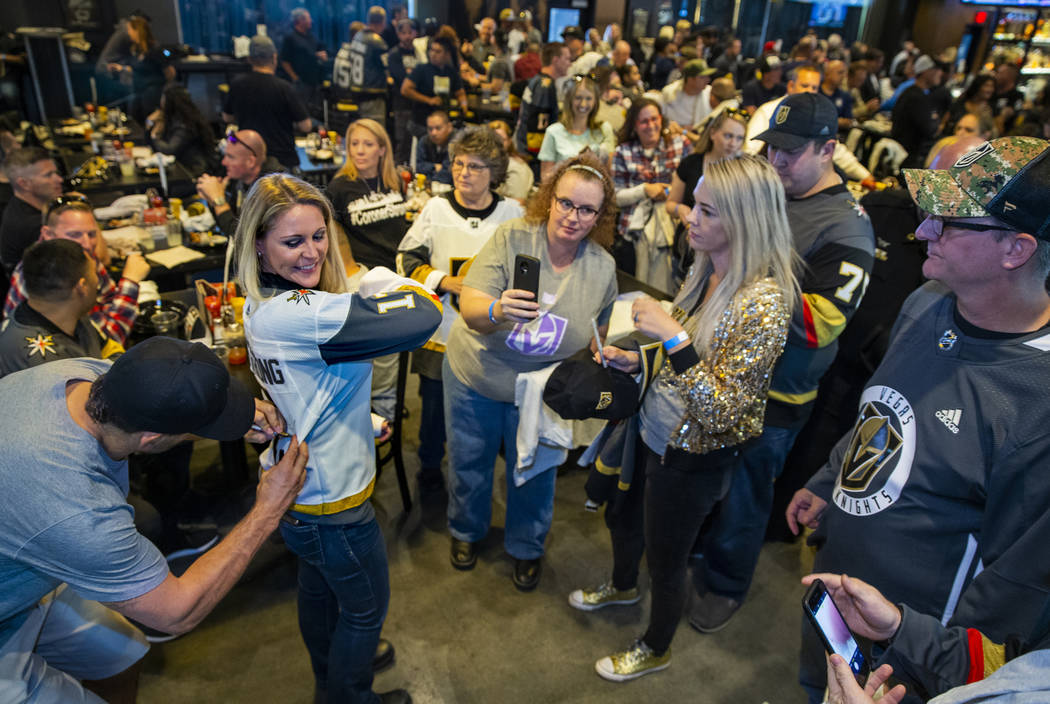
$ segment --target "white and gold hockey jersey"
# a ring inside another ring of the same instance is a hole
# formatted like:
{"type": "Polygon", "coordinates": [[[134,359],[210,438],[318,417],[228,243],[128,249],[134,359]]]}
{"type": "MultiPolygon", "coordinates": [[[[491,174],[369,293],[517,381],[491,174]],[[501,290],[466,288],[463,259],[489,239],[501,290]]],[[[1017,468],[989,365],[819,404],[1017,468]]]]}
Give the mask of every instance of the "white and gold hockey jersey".
{"type": "MultiPolygon", "coordinates": [[[[372,493],[375,478],[374,439],[370,410],[372,358],[419,347],[430,337],[441,321],[441,305],[434,295],[414,281],[397,276],[388,269],[376,267],[363,276],[358,292],[337,294],[302,288],[294,283],[271,274],[264,274],[260,283],[274,295],[262,301],[249,298],[244,307],[244,323],[249,349],[249,361],[254,375],[286,419],[287,431],[309,445],[306,483],[291,510],[310,515],[329,515],[361,505],[372,493]]],[[[278,461],[289,444],[289,437],[281,437],[259,458],[265,471],[278,461]]]]}
{"type": "MultiPolygon", "coordinates": [[[[524,215],[520,203],[493,193],[493,202],[484,210],[469,210],[457,203],[452,191],[428,201],[399,245],[396,261],[399,275],[410,277],[435,291],[443,277],[464,275],[466,271],[464,267],[490,238],[501,223],[524,215]]],[[[441,295],[444,311],[441,326],[423,347],[443,354],[452,325],[459,315],[457,302],[449,292],[441,295]]]]}

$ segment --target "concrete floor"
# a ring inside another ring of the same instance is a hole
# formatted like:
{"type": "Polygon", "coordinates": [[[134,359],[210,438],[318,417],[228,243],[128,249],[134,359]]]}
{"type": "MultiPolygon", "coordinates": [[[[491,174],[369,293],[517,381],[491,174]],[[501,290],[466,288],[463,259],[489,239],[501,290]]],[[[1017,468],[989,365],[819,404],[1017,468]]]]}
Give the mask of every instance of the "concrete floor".
{"type": "MultiPolygon", "coordinates": [[[[624,685],[605,682],[593,672],[596,659],[625,647],[646,629],[648,593],[638,605],[609,608],[590,614],[571,609],[566,598],[573,589],[599,583],[612,565],[609,538],[600,515],[583,511],[585,471],[571,471],[559,478],[554,516],[540,587],[530,594],[517,592],[510,580],[513,563],[502,551],[503,481],[497,481],[492,531],[482,547],[476,569],[458,573],[450,567],[443,504],[415,505],[408,516],[403,513],[392,464],[379,482],[374,502],[387,541],[392,594],[384,635],[397,647],[396,665],[377,676],[375,691],[406,687],[417,704],[515,702],[637,702],[642,701],[794,704],[806,701],[795,680],[803,570],[799,546],[773,543],[764,548],[749,600],[722,632],[703,636],[683,621],[675,637],[671,668],[624,685]]],[[[194,632],[168,643],[155,645],[146,658],[138,701],[148,704],[231,702],[307,704],[312,701],[313,681],[306,650],[299,637],[296,615],[295,561],[276,534],[257,556],[238,586],[194,632]]],[[[217,445],[201,442],[195,455],[195,489],[208,495],[218,476],[217,445]]],[[[419,464],[414,454],[419,402],[410,376],[405,456],[411,481],[419,464]]],[[[252,501],[253,489],[247,486],[234,498],[225,495],[214,509],[221,523],[232,524],[252,501]]]]}

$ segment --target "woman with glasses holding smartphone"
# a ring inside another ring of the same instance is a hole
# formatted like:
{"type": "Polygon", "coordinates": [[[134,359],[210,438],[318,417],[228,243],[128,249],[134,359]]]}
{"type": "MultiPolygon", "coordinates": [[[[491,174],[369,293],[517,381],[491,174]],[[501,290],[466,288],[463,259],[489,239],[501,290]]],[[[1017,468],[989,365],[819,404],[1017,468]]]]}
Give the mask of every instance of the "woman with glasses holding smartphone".
{"type": "Polygon", "coordinates": [[[621,210],[619,233],[633,248],[626,247],[620,251],[635,255],[626,257],[619,262],[620,267],[660,290],[673,291],[671,281],[670,232],[662,233],[666,239],[655,246],[644,231],[653,218],[659,218],[670,189],[673,174],[683,157],[691,151],[691,144],[680,134],[672,136],[664,130],[664,122],[660,105],[652,99],[642,98],[631,104],[619,134],[619,144],[613,156],[613,174],[616,191],[616,202],[621,210]]]}
{"type": "Polygon", "coordinates": [[[492,510],[493,468],[502,442],[506,467],[507,502],[504,547],[516,561],[512,579],[518,590],[533,590],[539,581],[545,539],[552,520],[555,473],[553,468],[516,485],[516,439],[519,415],[514,402],[517,375],[543,369],[590,345],[594,319],[604,335],[617,291],[614,262],[606,250],[612,241],[615,218],[612,181],[604,162],[587,151],[560,165],[529,202],[525,216],[502,224],[480,250],[461,284],[460,313],[450,332],[442,372],[447,436],[449,440],[449,527],[451,535],[451,564],[458,570],[474,568],[478,543],[488,534],[492,510]],[[513,287],[516,255],[527,255],[538,260],[538,284],[536,293],[513,287]]]}
{"type": "MultiPolygon", "coordinates": [[[[685,604],[687,560],[705,518],[727,491],[740,462],[741,447],[761,433],[771,369],[783,350],[790,314],[800,292],[793,271],[795,256],[785,208],[785,192],[776,171],[763,158],[744,156],[712,163],[694,190],[695,205],[689,217],[689,241],[697,259],[676,298],[670,315],[653,298],[639,297],[632,306],[633,327],[646,336],[660,340],[663,349],[638,415],[639,437],[631,481],[614,514],[605,516],[613,542],[613,579],[595,588],[578,590],[569,595],[570,605],[584,611],[638,602],[638,565],[645,550],[651,581],[651,609],[647,631],[627,649],[596,661],[598,675],[612,681],[625,681],[667,668],[671,657],[670,646],[685,604]]],[[[607,345],[602,351],[610,366],[632,374],[640,370],[639,352],[607,345]]]]}
{"type": "Polygon", "coordinates": [[[441,369],[449,331],[459,317],[458,302],[469,263],[501,223],[523,216],[523,210],[517,201],[499,196],[495,189],[503,182],[508,171],[508,158],[499,135],[487,126],[468,129],[453,139],[449,147],[454,190],[429,200],[413,223],[399,247],[397,258],[398,273],[415,279],[441,295],[443,306],[443,323],[423,348],[412,354],[412,370],[419,374],[422,404],[418,450],[421,466],[418,478],[422,495],[435,495],[445,486],[440,467],[444,456],[445,426],[441,369]]]}

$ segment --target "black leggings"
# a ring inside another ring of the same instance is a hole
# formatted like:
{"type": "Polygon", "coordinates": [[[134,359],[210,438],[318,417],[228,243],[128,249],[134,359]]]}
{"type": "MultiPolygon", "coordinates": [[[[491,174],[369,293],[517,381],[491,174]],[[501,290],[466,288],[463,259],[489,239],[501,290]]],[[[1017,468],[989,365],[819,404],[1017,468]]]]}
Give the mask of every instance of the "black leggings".
{"type": "Polygon", "coordinates": [[[727,493],[732,475],[740,461],[740,445],[700,455],[667,447],[664,459],[649,449],[645,448],[645,549],[651,582],[651,607],[650,624],[642,640],[657,654],[663,654],[670,646],[686,601],[686,578],[688,558],[705,519],[712,509],[727,493]]]}

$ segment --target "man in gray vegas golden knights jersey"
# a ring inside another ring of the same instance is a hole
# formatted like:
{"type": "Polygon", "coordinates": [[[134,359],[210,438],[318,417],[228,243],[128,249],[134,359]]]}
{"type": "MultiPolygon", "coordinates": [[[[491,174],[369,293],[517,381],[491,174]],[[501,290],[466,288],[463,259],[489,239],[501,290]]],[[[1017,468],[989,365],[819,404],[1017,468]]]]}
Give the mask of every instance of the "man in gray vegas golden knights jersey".
{"type": "MultiPolygon", "coordinates": [[[[1050,382],[1050,299],[1044,286],[1050,267],[1050,211],[1045,198],[1050,186],[1050,142],[1036,138],[1008,137],[981,144],[945,170],[903,170],[909,190],[918,207],[930,214],[915,233],[928,247],[922,273],[932,280],[908,297],[895,324],[887,354],[865,387],[854,429],[836,445],[826,465],[794,497],[787,511],[788,524],[796,533],[800,523],[817,529],[810,541],[819,545],[814,571],[847,573],[876,585],[888,599],[940,618],[943,623],[978,629],[997,643],[1014,634],[1027,638],[1047,603],[1050,563],[1045,557],[1050,533],[1050,475],[1046,464],[1050,451],[1050,406],[1044,400],[1050,382]]],[[[825,685],[826,667],[820,643],[804,634],[800,680],[815,698],[825,685]]],[[[905,664],[892,661],[895,676],[905,672],[905,664]]],[[[921,686],[905,680],[911,691],[922,696],[921,686]]]]}
{"type": "Polygon", "coordinates": [[[334,102],[348,102],[357,105],[357,111],[349,114],[338,109],[330,110],[330,122],[333,128],[343,133],[347,124],[354,119],[363,118],[374,119],[385,127],[386,111],[387,75],[384,59],[387,47],[379,33],[385,25],[385,11],[380,7],[373,7],[369,10],[367,26],[351,37],[351,41],[342,45],[333,63],[332,91],[334,102]]]}

